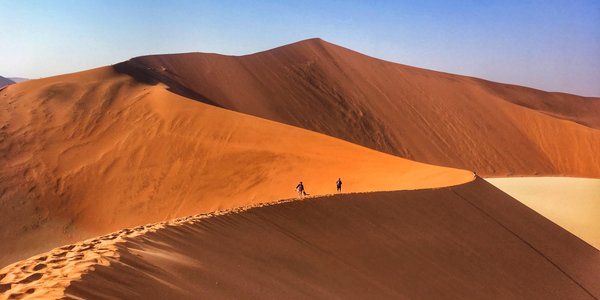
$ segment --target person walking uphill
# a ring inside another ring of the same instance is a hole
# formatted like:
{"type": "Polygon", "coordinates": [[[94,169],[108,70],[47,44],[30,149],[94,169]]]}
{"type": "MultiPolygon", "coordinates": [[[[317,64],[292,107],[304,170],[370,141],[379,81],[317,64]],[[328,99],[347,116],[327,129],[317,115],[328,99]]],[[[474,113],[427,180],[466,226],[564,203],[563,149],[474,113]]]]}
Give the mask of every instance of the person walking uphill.
{"type": "Polygon", "coordinates": [[[302,196],[306,195],[304,188],[304,186],[302,182],[301,182],[296,186],[296,190],[297,190],[299,196],[302,196]]]}
{"type": "Polygon", "coordinates": [[[336,181],[337,192],[340,192],[341,194],[342,188],[342,183],[341,178],[337,178],[339,179],[336,181]]]}

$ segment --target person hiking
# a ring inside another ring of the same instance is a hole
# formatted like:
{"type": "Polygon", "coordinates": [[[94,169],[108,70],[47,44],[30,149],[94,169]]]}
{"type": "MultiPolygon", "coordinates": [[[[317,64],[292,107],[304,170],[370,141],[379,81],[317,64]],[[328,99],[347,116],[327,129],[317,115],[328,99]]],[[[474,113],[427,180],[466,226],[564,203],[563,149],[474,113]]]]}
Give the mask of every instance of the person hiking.
{"type": "Polygon", "coordinates": [[[340,192],[341,194],[342,188],[342,183],[341,178],[337,178],[339,179],[336,181],[337,192],[340,192]]]}
{"type": "Polygon", "coordinates": [[[296,189],[298,193],[299,197],[300,196],[306,195],[304,188],[304,186],[302,182],[300,182],[296,187],[296,189]]]}

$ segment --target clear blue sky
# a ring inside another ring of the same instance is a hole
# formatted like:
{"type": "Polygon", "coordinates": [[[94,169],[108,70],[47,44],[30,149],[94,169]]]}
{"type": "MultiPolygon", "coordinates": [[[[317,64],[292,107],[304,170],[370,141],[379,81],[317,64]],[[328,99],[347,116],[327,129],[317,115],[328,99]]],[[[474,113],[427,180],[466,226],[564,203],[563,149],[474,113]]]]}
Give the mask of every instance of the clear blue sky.
{"type": "Polygon", "coordinates": [[[528,1],[523,0],[469,1],[233,1],[224,0],[206,1],[46,0],[0,0],[0,75],[6,76],[36,78],[77,71],[116,63],[139,55],[184,52],[213,52],[236,55],[253,53],[311,37],[318,37],[372,56],[404,64],[555,91],[561,91],[584,95],[600,96],[600,0],[528,1]]]}

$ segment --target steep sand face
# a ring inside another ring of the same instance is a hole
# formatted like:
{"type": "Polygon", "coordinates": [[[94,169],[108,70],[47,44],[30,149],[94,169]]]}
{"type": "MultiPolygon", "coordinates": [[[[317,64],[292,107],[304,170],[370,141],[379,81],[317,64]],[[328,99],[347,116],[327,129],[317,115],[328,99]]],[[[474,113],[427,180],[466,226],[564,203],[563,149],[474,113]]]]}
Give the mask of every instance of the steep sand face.
{"type": "Polygon", "coordinates": [[[599,249],[600,249],[600,179],[557,177],[533,177],[529,178],[491,178],[486,180],[547,218],[599,249]]]}
{"type": "Polygon", "coordinates": [[[11,242],[0,243],[0,266],[55,247],[123,228],[205,212],[295,197],[294,186],[302,180],[311,195],[335,193],[335,180],[342,176],[345,192],[404,189],[447,186],[473,180],[471,172],[422,164],[395,157],[313,132],[226,110],[187,99],[167,91],[162,85],[148,86],[137,82],[127,75],[116,74],[108,67],[85,72],[26,82],[6,88],[0,92],[0,166],[0,199],[3,208],[0,220],[0,240],[11,242]]]}
{"type": "Polygon", "coordinates": [[[600,99],[548,92],[415,68],[375,59],[317,39],[313,39],[255,54],[237,57],[197,53],[139,57],[115,66],[118,71],[134,75],[140,80],[147,82],[163,82],[177,93],[226,108],[309,129],[379,150],[419,161],[474,170],[483,175],[534,175],[549,174],[600,177],[600,159],[597,154],[600,150],[600,99]]]}
{"type": "Polygon", "coordinates": [[[600,252],[479,178],[464,185],[439,189],[338,195],[290,202],[210,217],[200,216],[127,230],[53,251],[0,270],[0,284],[11,287],[6,294],[55,295],[88,298],[150,299],[247,298],[274,299],[400,299],[594,299],[600,297],[600,252]],[[73,268],[69,278],[58,276],[55,268],[73,268]],[[46,262],[56,256],[67,257],[64,261],[46,262]]]}

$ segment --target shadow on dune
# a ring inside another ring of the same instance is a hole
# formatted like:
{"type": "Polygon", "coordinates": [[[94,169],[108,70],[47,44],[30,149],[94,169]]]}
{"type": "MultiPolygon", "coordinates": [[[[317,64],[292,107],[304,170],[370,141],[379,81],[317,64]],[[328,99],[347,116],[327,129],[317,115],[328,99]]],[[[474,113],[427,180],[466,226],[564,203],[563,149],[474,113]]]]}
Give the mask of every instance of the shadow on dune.
{"type": "Polygon", "coordinates": [[[164,76],[159,72],[132,59],[127,61],[116,64],[111,67],[118,73],[125,74],[130,76],[140,83],[151,85],[162,83],[166,85],[168,90],[174,93],[191,99],[222,108],[222,106],[193,90],[186,87],[177,81],[172,79],[168,76],[164,76]]]}
{"type": "Polygon", "coordinates": [[[160,299],[230,298],[295,299],[499,299],[593,299],[600,296],[600,252],[508,196],[481,179],[476,181],[453,187],[438,189],[337,195],[258,208],[239,213],[218,216],[188,224],[172,226],[131,239],[118,245],[120,258],[106,266],[100,266],[66,288],[66,296],[101,298],[106,297],[160,299]]]}

